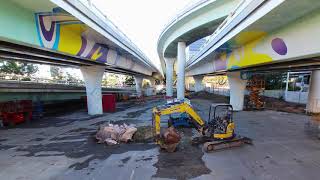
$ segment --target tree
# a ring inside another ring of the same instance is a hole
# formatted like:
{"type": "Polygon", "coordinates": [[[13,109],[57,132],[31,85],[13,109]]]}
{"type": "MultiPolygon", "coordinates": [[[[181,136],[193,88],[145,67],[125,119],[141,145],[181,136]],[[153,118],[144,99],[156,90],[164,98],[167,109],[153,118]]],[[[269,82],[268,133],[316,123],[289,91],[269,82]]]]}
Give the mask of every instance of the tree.
{"type": "Polygon", "coordinates": [[[276,90],[283,89],[285,87],[286,77],[285,73],[269,73],[264,75],[266,90],[276,90]]]}
{"type": "Polygon", "coordinates": [[[64,76],[63,77],[63,73],[60,67],[54,66],[50,66],[50,73],[52,78],[58,80],[62,80],[64,76]]]}
{"type": "Polygon", "coordinates": [[[0,72],[2,73],[9,74],[20,75],[30,77],[30,76],[38,71],[38,66],[30,63],[22,62],[13,61],[9,60],[10,61],[1,61],[0,64],[0,72]]]}
{"type": "Polygon", "coordinates": [[[66,75],[67,73],[67,81],[70,82],[77,82],[78,80],[78,78],[74,76],[67,72],[66,75]]]}
{"type": "Polygon", "coordinates": [[[126,76],[125,79],[124,85],[125,83],[125,85],[129,85],[130,86],[134,84],[134,80],[133,76],[126,76]]]}

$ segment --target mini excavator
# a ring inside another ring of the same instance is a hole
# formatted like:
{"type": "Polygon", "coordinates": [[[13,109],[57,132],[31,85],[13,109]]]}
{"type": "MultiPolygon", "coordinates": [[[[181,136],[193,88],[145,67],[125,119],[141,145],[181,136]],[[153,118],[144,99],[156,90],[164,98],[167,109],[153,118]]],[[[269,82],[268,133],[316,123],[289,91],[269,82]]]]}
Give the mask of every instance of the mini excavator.
{"type": "Polygon", "coordinates": [[[170,115],[174,113],[185,113],[190,116],[190,120],[193,125],[201,135],[201,136],[192,140],[192,144],[203,144],[203,148],[205,152],[210,152],[212,151],[240,146],[244,144],[252,144],[252,140],[250,138],[239,136],[235,134],[235,125],[233,119],[233,109],[232,105],[228,104],[211,104],[209,111],[209,116],[208,121],[204,121],[197,113],[192,107],[189,100],[185,99],[186,100],[180,100],[173,101],[161,106],[153,107],[153,125],[157,144],[161,144],[160,137],[160,124],[162,115],[170,115]]]}

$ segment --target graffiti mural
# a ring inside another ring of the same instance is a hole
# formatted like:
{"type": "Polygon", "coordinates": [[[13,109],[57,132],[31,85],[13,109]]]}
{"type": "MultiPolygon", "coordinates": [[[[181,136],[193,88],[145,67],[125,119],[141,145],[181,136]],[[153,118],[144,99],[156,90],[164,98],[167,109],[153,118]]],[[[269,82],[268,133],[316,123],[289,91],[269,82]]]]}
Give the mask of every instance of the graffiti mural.
{"type": "Polygon", "coordinates": [[[107,61],[107,57],[109,49],[106,45],[98,43],[88,38],[88,34],[90,34],[90,30],[87,26],[65,11],[60,8],[55,8],[50,12],[43,12],[35,14],[35,18],[38,36],[39,41],[41,46],[47,48],[78,56],[105,63],[107,61]]]}
{"type": "MultiPolygon", "coordinates": [[[[224,47],[231,47],[231,45],[224,45],[222,49],[225,51],[220,50],[220,54],[219,58],[214,61],[215,72],[216,71],[239,69],[243,67],[246,67],[259,64],[263,64],[268,63],[273,61],[273,59],[270,55],[269,56],[270,52],[266,53],[261,53],[257,52],[256,48],[260,42],[264,42],[266,39],[266,33],[262,32],[242,32],[236,37],[234,41],[231,41],[232,45],[236,45],[241,48],[234,49],[230,48],[230,49],[224,47]]],[[[286,55],[288,50],[286,44],[283,39],[279,38],[273,38],[268,46],[276,53],[281,56],[286,55]]]]}

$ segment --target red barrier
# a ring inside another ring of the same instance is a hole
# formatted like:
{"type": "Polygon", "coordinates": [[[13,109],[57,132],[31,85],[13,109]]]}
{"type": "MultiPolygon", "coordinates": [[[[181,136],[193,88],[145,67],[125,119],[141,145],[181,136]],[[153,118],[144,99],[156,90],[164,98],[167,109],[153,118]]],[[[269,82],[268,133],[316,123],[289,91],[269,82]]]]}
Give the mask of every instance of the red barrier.
{"type": "Polygon", "coordinates": [[[105,94],[102,96],[102,100],[103,112],[115,112],[116,110],[116,96],[113,94],[105,94]]]}

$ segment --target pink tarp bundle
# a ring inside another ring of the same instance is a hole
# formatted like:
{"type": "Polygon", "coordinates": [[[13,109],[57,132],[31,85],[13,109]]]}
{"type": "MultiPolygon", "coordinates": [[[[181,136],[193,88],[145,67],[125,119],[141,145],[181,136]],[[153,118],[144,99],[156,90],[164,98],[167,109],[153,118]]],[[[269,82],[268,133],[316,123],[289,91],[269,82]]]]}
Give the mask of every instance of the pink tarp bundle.
{"type": "Polygon", "coordinates": [[[96,139],[98,140],[98,143],[107,143],[108,145],[112,145],[117,144],[121,142],[125,142],[126,144],[130,139],[131,141],[132,137],[137,130],[137,128],[132,125],[128,125],[124,123],[123,125],[118,125],[110,124],[106,126],[101,126],[98,131],[96,135],[96,139]]]}

